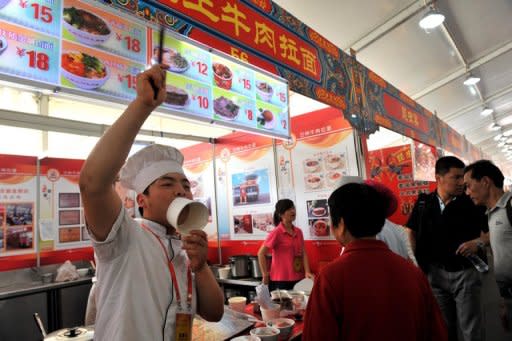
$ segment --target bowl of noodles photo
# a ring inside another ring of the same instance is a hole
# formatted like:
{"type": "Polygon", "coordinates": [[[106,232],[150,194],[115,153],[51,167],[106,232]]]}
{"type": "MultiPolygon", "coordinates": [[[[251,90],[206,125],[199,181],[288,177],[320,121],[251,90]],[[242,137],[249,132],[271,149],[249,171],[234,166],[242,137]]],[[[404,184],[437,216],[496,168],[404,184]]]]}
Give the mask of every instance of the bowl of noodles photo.
{"type": "Polygon", "coordinates": [[[62,75],[77,87],[82,89],[89,90],[98,88],[104,85],[109,77],[109,69],[97,57],[81,52],[73,51],[61,54],[61,71],[62,75]]]}
{"type": "Polygon", "coordinates": [[[106,21],[96,15],[85,10],[73,7],[63,9],[63,26],[81,43],[92,46],[104,44],[109,39],[112,33],[112,30],[106,21]]]}

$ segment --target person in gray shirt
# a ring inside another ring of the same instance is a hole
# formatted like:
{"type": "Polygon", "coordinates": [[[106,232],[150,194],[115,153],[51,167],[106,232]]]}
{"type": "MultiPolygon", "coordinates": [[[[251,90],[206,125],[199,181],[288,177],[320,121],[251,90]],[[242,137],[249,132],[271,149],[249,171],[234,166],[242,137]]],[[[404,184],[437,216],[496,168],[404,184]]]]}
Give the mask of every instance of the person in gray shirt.
{"type": "Polygon", "coordinates": [[[506,206],[512,196],[512,192],[504,192],[503,187],[504,177],[500,169],[490,161],[486,160],[480,160],[464,168],[464,181],[466,188],[466,193],[473,201],[477,205],[482,205],[487,207],[487,212],[490,235],[490,243],[494,258],[494,270],[497,284],[504,301],[502,306],[501,315],[502,323],[505,330],[511,331],[512,327],[512,225],[508,218],[506,206]]]}

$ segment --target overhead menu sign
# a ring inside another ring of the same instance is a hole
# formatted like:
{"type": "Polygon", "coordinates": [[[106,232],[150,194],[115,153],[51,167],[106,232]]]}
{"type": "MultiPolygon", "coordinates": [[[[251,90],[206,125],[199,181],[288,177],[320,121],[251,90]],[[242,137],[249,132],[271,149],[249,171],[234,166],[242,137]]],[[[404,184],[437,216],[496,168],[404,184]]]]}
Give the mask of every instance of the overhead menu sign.
{"type": "MultiPolygon", "coordinates": [[[[167,80],[167,97],[164,105],[194,116],[200,119],[213,122],[232,127],[241,127],[248,130],[285,138],[289,137],[288,87],[286,81],[268,73],[241,63],[237,60],[230,57],[212,51],[208,48],[192,41],[185,41],[170,33],[164,38],[163,63],[170,65],[167,80]]],[[[152,61],[157,60],[158,45],[158,32],[153,31],[152,61]]]]}
{"type": "MultiPolygon", "coordinates": [[[[111,98],[125,101],[135,98],[136,75],[156,61],[158,30],[144,22],[92,0],[0,0],[0,73],[34,82],[34,86],[48,85],[91,97],[95,95],[100,99],[111,98]]],[[[170,66],[167,79],[167,96],[163,108],[180,116],[282,138],[289,138],[288,84],[285,80],[260,69],[251,66],[189,39],[168,31],[165,38],[163,61],[170,66]]]]}

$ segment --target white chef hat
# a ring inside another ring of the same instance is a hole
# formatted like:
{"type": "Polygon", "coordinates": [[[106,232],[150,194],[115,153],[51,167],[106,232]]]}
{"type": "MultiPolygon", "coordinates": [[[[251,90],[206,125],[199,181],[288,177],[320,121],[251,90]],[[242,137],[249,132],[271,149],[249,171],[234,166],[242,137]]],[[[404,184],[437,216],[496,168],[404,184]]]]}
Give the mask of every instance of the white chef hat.
{"type": "Polygon", "coordinates": [[[351,183],[356,183],[360,184],[364,182],[363,178],[359,176],[351,176],[345,175],[340,179],[336,185],[336,188],[338,188],[344,185],[351,183]]]}
{"type": "Polygon", "coordinates": [[[181,152],[177,148],[157,144],[153,144],[142,149],[128,158],[120,173],[120,182],[126,188],[135,190],[137,194],[141,193],[154,181],[160,177],[168,173],[176,173],[185,174],[182,167],[184,158],[181,152]]]}

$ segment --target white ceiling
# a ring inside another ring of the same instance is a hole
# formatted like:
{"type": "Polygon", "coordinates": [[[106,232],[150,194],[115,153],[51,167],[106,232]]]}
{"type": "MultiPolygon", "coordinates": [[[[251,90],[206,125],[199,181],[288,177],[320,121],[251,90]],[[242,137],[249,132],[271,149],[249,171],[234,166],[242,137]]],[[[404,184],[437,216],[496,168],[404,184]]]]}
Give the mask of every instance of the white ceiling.
{"type": "Polygon", "coordinates": [[[512,92],[512,0],[438,0],[433,4],[447,17],[442,27],[426,32],[417,25],[427,10],[426,4],[432,1],[415,0],[273,0],[279,5],[345,51],[351,48],[355,49],[359,61],[440,117],[488,155],[502,168],[512,171],[512,163],[496,145],[493,137],[499,133],[488,129],[494,120],[503,126],[503,132],[512,128],[512,92]],[[462,84],[468,71],[482,79],[475,88],[471,89],[462,84]],[[488,117],[481,116],[480,112],[485,105],[496,111],[488,117]]]}

